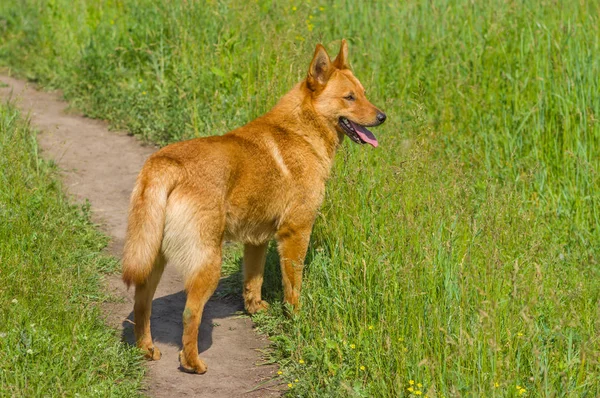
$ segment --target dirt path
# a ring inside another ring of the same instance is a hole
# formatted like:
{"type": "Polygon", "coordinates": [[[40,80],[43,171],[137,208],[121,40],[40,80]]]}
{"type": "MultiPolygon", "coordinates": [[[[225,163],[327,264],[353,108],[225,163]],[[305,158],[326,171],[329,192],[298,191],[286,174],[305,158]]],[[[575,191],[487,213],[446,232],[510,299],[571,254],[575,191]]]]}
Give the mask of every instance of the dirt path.
{"type": "MultiPolygon", "coordinates": [[[[105,122],[65,113],[66,104],[57,93],[39,92],[24,82],[1,74],[0,81],[9,86],[0,88],[0,97],[3,101],[12,96],[24,113],[30,115],[33,126],[41,131],[38,140],[44,156],[55,160],[61,170],[68,192],[78,200],[90,199],[94,219],[112,238],[110,249],[114,255],[120,256],[125,232],[129,196],[136,177],[145,160],[156,148],[141,146],[137,140],[123,133],[109,131],[105,122]]],[[[146,394],[155,397],[183,397],[192,396],[215,397],[261,397],[280,396],[274,389],[256,388],[259,384],[272,378],[276,368],[272,366],[255,366],[262,361],[258,350],[266,347],[269,342],[252,331],[252,321],[246,317],[240,318],[238,313],[244,308],[240,298],[235,303],[212,298],[205,308],[200,333],[200,352],[210,368],[205,375],[191,375],[178,370],[178,355],[182,330],[181,316],[185,303],[182,281],[176,271],[167,266],[154,298],[152,318],[152,334],[163,355],[161,360],[148,363],[149,371],[146,380],[146,394]]],[[[109,289],[125,299],[122,303],[110,303],[105,310],[110,325],[120,329],[125,341],[133,343],[132,325],[133,291],[127,291],[118,277],[110,277],[108,283],[109,289]]]]}

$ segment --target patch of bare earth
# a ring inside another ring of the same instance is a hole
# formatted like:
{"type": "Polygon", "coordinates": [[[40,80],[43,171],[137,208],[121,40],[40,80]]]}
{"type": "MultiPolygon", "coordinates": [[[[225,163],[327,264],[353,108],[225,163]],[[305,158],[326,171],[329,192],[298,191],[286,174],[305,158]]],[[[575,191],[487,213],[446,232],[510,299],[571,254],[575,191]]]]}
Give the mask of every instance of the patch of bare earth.
{"type": "MultiPolygon", "coordinates": [[[[90,200],[94,222],[98,223],[112,239],[109,251],[116,256],[120,256],[125,234],[129,196],[136,177],[145,160],[156,148],[141,145],[136,139],[124,133],[109,131],[106,123],[65,112],[66,103],[60,100],[60,94],[37,91],[27,83],[2,74],[0,80],[4,83],[0,89],[0,97],[4,101],[11,97],[24,113],[29,115],[33,126],[39,130],[38,141],[44,156],[58,163],[67,192],[78,201],[90,200]]],[[[262,359],[259,351],[268,346],[268,341],[254,332],[250,318],[240,316],[243,306],[241,299],[232,302],[212,297],[204,311],[199,338],[200,353],[210,368],[205,375],[186,374],[177,369],[182,329],[181,315],[185,304],[185,293],[180,275],[167,265],[153,302],[152,331],[155,342],[163,355],[161,360],[147,363],[148,370],[144,393],[154,397],[183,397],[192,396],[215,397],[263,397],[280,396],[281,392],[274,379],[275,366],[261,366],[262,359]]],[[[107,287],[114,294],[123,298],[122,302],[110,303],[105,306],[107,322],[122,332],[123,340],[130,344],[134,343],[132,325],[133,289],[128,291],[118,276],[107,277],[107,287]]]]}

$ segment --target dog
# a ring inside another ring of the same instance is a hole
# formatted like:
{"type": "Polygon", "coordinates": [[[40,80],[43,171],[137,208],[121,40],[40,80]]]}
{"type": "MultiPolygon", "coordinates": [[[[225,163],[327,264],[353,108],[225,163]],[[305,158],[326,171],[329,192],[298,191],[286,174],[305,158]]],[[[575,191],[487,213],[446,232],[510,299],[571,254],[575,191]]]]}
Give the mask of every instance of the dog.
{"type": "Polygon", "coordinates": [[[268,243],[273,237],[277,241],[282,273],[284,298],[294,309],[298,309],[304,261],[314,221],[324,197],[325,187],[338,148],[346,135],[355,143],[378,147],[378,141],[368,128],[385,122],[386,115],[366,99],[364,87],[353,74],[348,63],[348,44],[342,40],[338,56],[332,62],[322,44],[317,44],[306,78],[285,95],[268,113],[224,135],[199,138],[168,145],[150,156],[140,172],[131,196],[126,239],[122,261],[122,277],[127,286],[135,285],[134,328],[136,343],[148,359],[157,360],[162,356],[151,338],[150,317],[152,300],[166,263],[174,264],[183,274],[187,296],[183,317],[182,349],[179,354],[181,369],[187,372],[201,374],[207,372],[207,366],[198,354],[198,332],[204,306],[216,289],[220,277],[223,241],[241,241],[244,245],[243,267],[244,271],[243,296],[246,311],[251,314],[268,308],[268,303],[260,298],[268,243]]]}

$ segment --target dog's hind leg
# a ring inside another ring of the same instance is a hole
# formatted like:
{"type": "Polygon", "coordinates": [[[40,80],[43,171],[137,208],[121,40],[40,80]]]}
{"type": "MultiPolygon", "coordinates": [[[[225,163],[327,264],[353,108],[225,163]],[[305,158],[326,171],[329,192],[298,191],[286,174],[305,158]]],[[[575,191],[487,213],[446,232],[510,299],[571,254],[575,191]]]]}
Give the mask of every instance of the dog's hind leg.
{"type": "Polygon", "coordinates": [[[153,344],[150,327],[150,318],[152,306],[152,300],[161,277],[164,270],[165,262],[163,255],[159,254],[156,259],[155,263],[149,276],[145,283],[136,286],[135,292],[134,319],[135,324],[134,329],[137,347],[145,351],[145,358],[158,361],[161,357],[161,353],[153,344]]]}
{"type": "Polygon", "coordinates": [[[267,309],[269,304],[261,299],[261,290],[263,278],[268,242],[258,246],[247,244],[244,247],[244,257],[243,261],[244,265],[244,283],[243,292],[245,308],[251,314],[267,309]]]}
{"type": "Polygon", "coordinates": [[[221,254],[220,249],[215,248],[212,255],[207,255],[202,263],[198,265],[197,271],[186,278],[187,301],[183,314],[183,324],[184,328],[182,340],[183,345],[183,349],[179,354],[179,358],[181,367],[185,372],[204,374],[207,370],[207,366],[199,356],[198,351],[198,332],[205,304],[213,294],[217,286],[220,277],[221,261],[221,254]]]}

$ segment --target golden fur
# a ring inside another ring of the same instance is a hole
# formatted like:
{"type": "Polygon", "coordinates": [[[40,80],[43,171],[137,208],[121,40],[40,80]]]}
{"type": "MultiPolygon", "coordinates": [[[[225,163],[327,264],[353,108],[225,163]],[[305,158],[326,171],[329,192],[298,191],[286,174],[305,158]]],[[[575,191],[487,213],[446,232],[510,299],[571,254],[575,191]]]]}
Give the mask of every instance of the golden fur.
{"type": "Polygon", "coordinates": [[[363,87],[350,71],[347,60],[347,45],[344,39],[338,56],[332,63],[323,46],[317,45],[306,79],[294,87],[271,111],[242,127],[220,136],[195,139],[170,145],[152,155],[141,170],[132,194],[126,241],[123,258],[123,281],[136,286],[134,312],[137,345],[147,352],[146,357],[159,360],[161,354],[153,344],[150,332],[150,315],[152,299],[166,262],[180,269],[184,276],[187,300],[183,315],[184,329],[180,360],[183,370],[203,374],[208,366],[198,357],[197,336],[204,305],[216,288],[220,275],[222,243],[227,239],[244,242],[244,300],[247,311],[251,313],[267,308],[268,304],[260,298],[268,240],[277,239],[281,263],[285,301],[298,307],[303,265],[315,216],[324,196],[325,185],[336,151],[344,136],[339,118],[345,118],[363,126],[373,126],[381,123],[386,117],[366,99],[363,87]]]}

